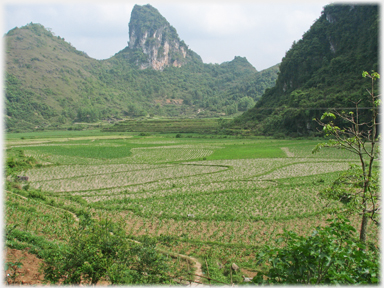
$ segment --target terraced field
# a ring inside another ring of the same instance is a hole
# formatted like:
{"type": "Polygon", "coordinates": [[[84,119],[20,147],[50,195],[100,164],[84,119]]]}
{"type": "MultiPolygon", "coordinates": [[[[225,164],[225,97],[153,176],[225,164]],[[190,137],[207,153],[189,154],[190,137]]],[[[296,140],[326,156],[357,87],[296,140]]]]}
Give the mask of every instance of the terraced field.
{"type": "MultiPolygon", "coordinates": [[[[253,252],[260,245],[272,242],[283,229],[290,229],[302,234],[309,234],[317,225],[325,224],[330,208],[342,208],[340,202],[330,202],[319,197],[318,193],[332,182],[341,171],[345,171],[355,159],[345,151],[327,150],[315,155],[310,152],[319,140],[292,140],[216,138],[177,138],[173,135],[163,135],[139,137],[132,134],[111,139],[100,136],[93,136],[78,138],[50,138],[43,141],[13,139],[7,140],[7,149],[22,150],[28,156],[33,156],[41,165],[25,172],[31,188],[39,189],[57,202],[63,201],[96,213],[101,211],[113,218],[123,217],[126,231],[133,236],[148,235],[153,237],[164,236],[175,237],[177,244],[166,248],[176,252],[201,257],[213,257],[224,262],[234,261],[250,269],[255,266],[253,252]],[[69,202],[70,196],[83,201],[69,202]]],[[[11,205],[7,211],[9,218],[14,213],[11,205]]],[[[371,228],[371,238],[375,238],[377,231],[371,228]]]]}

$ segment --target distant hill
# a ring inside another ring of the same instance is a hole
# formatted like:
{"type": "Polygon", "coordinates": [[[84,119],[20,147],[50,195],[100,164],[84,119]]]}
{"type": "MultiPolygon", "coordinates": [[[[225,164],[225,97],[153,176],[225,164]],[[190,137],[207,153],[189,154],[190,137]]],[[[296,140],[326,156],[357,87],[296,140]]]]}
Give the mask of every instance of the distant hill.
{"type": "MultiPolygon", "coordinates": [[[[92,69],[101,69],[102,63],[89,57],[84,53],[77,50],[63,38],[55,36],[41,25],[37,24],[29,24],[23,27],[10,30],[5,37],[6,49],[5,53],[6,67],[5,97],[6,105],[6,124],[8,129],[16,129],[27,130],[49,126],[53,123],[62,124],[69,119],[76,119],[78,109],[84,105],[92,107],[96,91],[105,90],[102,83],[91,73],[92,69]]],[[[113,106],[104,101],[105,107],[104,113],[113,106]]],[[[111,94],[120,92],[110,87],[107,91],[111,94]]]]}
{"type": "Polygon", "coordinates": [[[76,122],[94,122],[126,118],[149,117],[153,116],[193,118],[200,117],[219,117],[236,114],[252,107],[266,89],[274,86],[277,75],[277,66],[259,72],[243,57],[237,56],[231,61],[220,64],[204,64],[199,55],[192,51],[188,47],[178,36],[176,31],[156,9],[149,5],[140,6],[136,5],[133,10],[129,27],[129,45],[108,60],[94,60],[40,24],[31,23],[20,28],[14,28],[5,35],[6,51],[5,56],[6,64],[5,87],[6,125],[7,131],[27,131],[47,129],[69,128],[76,122]]]}
{"type": "MultiPolygon", "coordinates": [[[[325,7],[320,17],[303,36],[301,40],[295,42],[282,60],[278,77],[274,87],[267,89],[255,106],[243,114],[232,123],[232,127],[237,126],[251,131],[255,134],[273,135],[277,133],[294,136],[307,135],[315,135],[317,127],[312,119],[316,117],[320,117],[327,108],[338,107],[354,107],[353,101],[366,98],[366,89],[371,84],[361,77],[363,71],[379,70],[378,46],[379,10],[378,5],[355,5],[329,5],[325,7]]],[[[369,110],[365,110],[360,113],[363,120],[369,114],[369,110]]],[[[361,107],[369,105],[363,101],[361,107]]]]}

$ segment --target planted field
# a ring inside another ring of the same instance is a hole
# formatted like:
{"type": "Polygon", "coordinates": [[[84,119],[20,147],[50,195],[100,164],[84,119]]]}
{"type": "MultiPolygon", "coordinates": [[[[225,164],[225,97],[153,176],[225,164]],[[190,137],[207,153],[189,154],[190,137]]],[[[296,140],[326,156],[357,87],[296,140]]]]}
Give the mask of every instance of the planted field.
{"type": "MultiPolygon", "coordinates": [[[[253,267],[252,258],[255,248],[265,243],[271,244],[278,234],[285,229],[293,230],[300,234],[308,234],[318,225],[324,225],[331,209],[342,209],[342,203],[321,198],[318,193],[330,185],[342,171],[347,170],[350,164],[355,162],[353,156],[342,150],[325,150],[319,154],[312,155],[311,151],[318,141],[304,140],[243,139],[193,138],[177,138],[173,135],[161,135],[146,137],[128,135],[111,139],[99,135],[80,138],[45,138],[44,143],[35,139],[13,140],[8,142],[9,151],[23,150],[25,155],[34,157],[42,165],[21,173],[29,178],[28,187],[40,190],[55,201],[97,213],[101,211],[113,219],[123,217],[125,231],[135,238],[142,235],[175,237],[180,242],[170,247],[162,247],[180,253],[202,257],[208,253],[224,261],[236,261],[246,267],[253,267]]],[[[54,230],[58,239],[66,236],[60,230],[61,213],[56,214],[47,220],[47,235],[54,230]]],[[[16,208],[25,200],[9,195],[7,199],[7,221],[12,222],[16,208]]],[[[21,218],[33,217],[41,221],[40,207],[26,203],[21,218]]],[[[369,237],[375,239],[377,230],[371,228],[369,237]]],[[[40,235],[44,230],[30,226],[40,235]]]]}

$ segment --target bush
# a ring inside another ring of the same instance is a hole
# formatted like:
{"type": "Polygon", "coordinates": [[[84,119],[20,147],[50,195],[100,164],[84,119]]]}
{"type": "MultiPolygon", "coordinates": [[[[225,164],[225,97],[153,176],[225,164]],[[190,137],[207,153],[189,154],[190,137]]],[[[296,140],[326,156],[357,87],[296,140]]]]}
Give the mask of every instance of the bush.
{"type": "Polygon", "coordinates": [[[356,230],[349,224],[349,220],[341,217],[329,221],[331,225],[324,227],[319,227],[308,237],[298,236],[295,232],[285,231],[281,238],[276,242],[286,244],[281,248],[277,248],[266,246],[264,251],[258,254],[259,263],[267,262],[269,268],[267,272],[263,273],[259,272],[253,282],[260,284],[326,284],[378,284],[379,274],[379,250],[372,245],[368,246],[352,237],[356,230]]]}
{"type": "Polygon", "coordinates": [[[33,157],[29,157],[25,156],[23,151],[21,150],[8,150],[7,153],[13,155],[11,156],[7,156],[6,163],[6,176],[10,175],[15,176],[22,171],[25,171],[33,167],[38,162],[33,157]]]}
{"type": "Polygon", "coordinates": [[[28,192],[28,196],[29,198],[40,199],[45,201],[46,200],[46,196],[45,195],[44,196],[42,192],[35,190],[30,191],[28,192]]]}
{"type": "Polygon", "coordinates": [[[278,139],[284,139],[286,137],[284,133],[278,132],[280,133],[275,133],[273,136],[273,138],[278,139]]]}
{"type": "Polygon", "coordinates": [[[168,268],[163,255],[158,253],[155,248],[155,244],[148,240],[141,244],[134,243],[127,238],[125,231],[116,224],[104,219],[100,221],[93,220],[89,216],[81,217],[79,226],[75,228],[68,227],[72,230],[68,245],[59,249],[48,249],[45,256],[44,269],[45,279],[53,283],[57,283],[61,281],[65,284],[73,284],[88,283],[94,285],[102,278],[107,277],[114,284],[123,284],[166,283],[170,282],[169,278],[167,274],[168,268]]]}

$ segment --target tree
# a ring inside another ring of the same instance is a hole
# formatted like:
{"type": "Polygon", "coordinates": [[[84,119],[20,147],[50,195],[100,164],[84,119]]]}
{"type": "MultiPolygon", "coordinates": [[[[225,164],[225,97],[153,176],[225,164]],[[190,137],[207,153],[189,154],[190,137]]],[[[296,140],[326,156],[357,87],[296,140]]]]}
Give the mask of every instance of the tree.
{"type": "Polygon", "coordinates": [[[253,107],[255,104],[254,100],[251,97],[247,96],[242,98],[241,98],[238,103],[238,110],[241,111],[245,111],[253,107]]]}
{"type": "Polygon", "coordinates": [[[344,189],[347,196],[343,194],[344,200],[346,196],[352,203],[351,207],[362,216],[360,231],[360,240],[365,242],[367,233],[368,219],[370,218],[377,223],[377,215],[380,209],[379,202],[379,190],[376,184],[374,169],[374,162],[378,157],[378,117],[378,110],[380,103],[379,97],[374,94],[374,82],[381,77],[377,72],[368,73],[365,70],[361,76],[371,78],[371,89],[367,91],[369,95],[368,99],[371,109],[371,116],[369,122],[362,122],[359,117],[359,105],[362,101],[362,99],[354,103],[356,108],[356,112],[340,112],[336,111],[324,113],[320,120],[314,119],[317,123],[321,125],[326,136],[333,136],[327,143],[320,143],[314,148],[313,153],[317,152],[323,147],[328,147],[348,150],[357,155],[360,163],[358,173],[354,169],[354,178],[347,175],[339,180],[341,184],[343,182],[356,189],[344,189]],[[337,118],[347,124],[346,128],[340,128],[333,122],[337,118]],[[327,119],[331,119],[328,123],[322,122],[327,119]]]}

